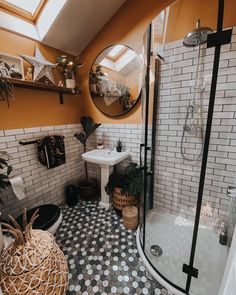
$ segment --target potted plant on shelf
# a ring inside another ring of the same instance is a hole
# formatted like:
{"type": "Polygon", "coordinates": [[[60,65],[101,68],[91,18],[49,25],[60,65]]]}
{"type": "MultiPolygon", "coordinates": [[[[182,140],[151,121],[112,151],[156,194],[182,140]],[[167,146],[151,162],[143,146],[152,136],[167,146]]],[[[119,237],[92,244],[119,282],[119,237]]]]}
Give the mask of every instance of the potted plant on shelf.
{"type": "Polygon", "coordinates": [[[83,63],[79,63],[79,57],[75,58],[74,62],[73,60],[72,62],[66,55],[62,55],[56,59],[56,66],[63,69],[63,73],[65,77],[66,87],[74,89],[75,87],[75,78],[78,67],[79,68],[83,66],[83,63]]]}
{"type": "Polygon", "coordinates": [[[9,100],[13,99],[14,97],[14,86],[9,81],[5,79],[1,79],[1,76],[0,79],[0,101],[6,101],[9,108],[9,100]]]}
{"type": "Polygon", "coordinates": [[[113,195],[113,206],[118,215],[122,215],[122,209],[126,206],[138,206],[141,192],[142,188],[142,173],[140,167],[135,163],[131,162],[127,167],[123,168],[119,168],[115,166],[112,173],[109,178],[109,180],[105,188],[106,192],[113,195]]]}
{"type": "MultiPolygon", "coordinates": [[[[93,178],[89,178],[88,174],[88,170],[87,163],[85,160],[85,172],[86,178],[80,181],[78,185],[80,197],[86,200],[95,198],[98,191],[98,185],[97,180],[93,178]]],[[[90,117],[83,116],[81,119],[81,123],[83,131],[74,135],[83,145],[84,151],[84,153],[87,152],[87,140],[92,133],[102,124],[98,123],[94,123],[93,119],[90,117]]]]}
{"type": "MultiPolygon", "coordinates": [[[[0,151],[0,187],[0,191],[7,188],[10,184],[9,180],[9,176],[12,171],[12,166],[8,164],[8,161],[1,157],[1,156],[5,156],[8,154],[4,151],[0,151]]],[[[1,222],[0,225],[0,254],[4,247],[4,244],[2,232],[1,227],[1,222]]],[[[0,201],[2,204],[2,201],[0,197],[0,201]]],[[[0,211],[0,215],[1,217],[1,213],[0,211]]]]}

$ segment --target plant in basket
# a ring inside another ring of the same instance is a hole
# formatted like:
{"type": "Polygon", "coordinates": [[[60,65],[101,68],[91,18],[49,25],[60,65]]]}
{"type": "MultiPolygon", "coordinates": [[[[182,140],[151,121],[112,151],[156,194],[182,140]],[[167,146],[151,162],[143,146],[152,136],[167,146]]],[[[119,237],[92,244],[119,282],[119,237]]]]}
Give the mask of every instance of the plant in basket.
{"type": "Polygon", "coordinates": [[[142,180],[142,172],[139,166],[135,163],[131,162],[128,166],[124,168],[115,166],[112,173],[109,178],[109,180],[105,188],[107,194],[113,194],[113,204],[115,211],[116,209],[117,214],[122,215],[122,209],[126,206],[138,206],[141,192],[143,183],[142,180]]]}
{"type": "MultiPolygon", "coordinates": [[[[97,194],[98,190],[98,185],[97,180],[93,178],[89,178],[88,173],[87,161],[84,162],[85,166],[85,172],[86,178],[80,181],[79,181],[78,185],[80,197],[83,199],[88,200],[95,198],[97,194]]],[[[92,133],[102,124],[98,123],[94,123],[93,119],[90,117],[83,116],[81,119],[81,123],[83,131],[74,135],[83,145],[84,151],[85,154],[87,151],[87,140],[92,133]]]]}

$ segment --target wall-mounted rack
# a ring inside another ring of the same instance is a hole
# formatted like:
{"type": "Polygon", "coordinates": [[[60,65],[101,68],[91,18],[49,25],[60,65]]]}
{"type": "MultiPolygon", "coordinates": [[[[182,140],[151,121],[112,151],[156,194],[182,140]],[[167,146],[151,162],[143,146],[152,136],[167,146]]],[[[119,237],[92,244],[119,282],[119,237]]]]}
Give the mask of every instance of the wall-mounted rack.
{"type": "MultiPolygon", "coordinates": [[[[35,139],[37,140],[27,141],[19,141],[19,144],[22,145],[27,145],[34,144],[39,143],[37,142],[41,139],[35,139]]],[[[61,137],[66,138],[64,136],[61,137]]],[[[53,136],[52,134],[51,136],[53,136]]]]}
{"type": "Polygon", "coordinates": [[[53,85],[46,84],[38,82],[28,81],[17,79],[9,78],[5,78],[1,77],[1,79],[3,79],[6,81],[10,82],[14,87],[21,88],[25,88],[35,90],[47,91],[52,92],[57,92],[59,95],[60,104],[63,104],[64,102],[64,94],[70,94],[77,95],[81,94],[81,92],[78,88],[72,89],[64,87],[61,87],[53,85]]]}
{"type": "Polygon", "coordinates": [[[31,141],[27,141],[25,142],[19,141],[20,146],[21,145],[27,145],[34,144],[38,142],[38,140],[35,140],[31,141]]]}

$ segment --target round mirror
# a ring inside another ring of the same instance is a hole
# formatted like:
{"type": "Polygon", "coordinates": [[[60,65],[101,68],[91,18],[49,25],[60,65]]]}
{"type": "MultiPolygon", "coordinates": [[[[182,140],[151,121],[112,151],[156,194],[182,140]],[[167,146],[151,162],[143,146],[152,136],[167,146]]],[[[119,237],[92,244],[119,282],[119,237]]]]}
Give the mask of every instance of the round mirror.
{"type": "Polygon", "coordinates": [[[110,116],[120,116],[132,109],[135,105],[140,97],[142,84],[142,71],[141,60],[135,51],[124,45],[112,45],[103,50],[97,57],[94,62],[90,71],[89,86],[91,96],[97,108],[103,113],[110,116]]]}

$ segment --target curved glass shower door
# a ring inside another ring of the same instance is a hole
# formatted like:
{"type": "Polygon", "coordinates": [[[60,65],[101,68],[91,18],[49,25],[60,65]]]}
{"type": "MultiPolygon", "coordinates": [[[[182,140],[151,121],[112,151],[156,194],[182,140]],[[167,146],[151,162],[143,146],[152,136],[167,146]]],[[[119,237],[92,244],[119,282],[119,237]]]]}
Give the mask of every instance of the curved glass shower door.
{"type": "MultiPolygon", "coordinates": [[[[205,295],[222,295],[218,294],[226,263],[230,244],[223,245],[228,229],[228,215],[236,206],[230,205],[226,195],[226,188],[233,183],[232,176],[234,169],[233,165],[235,156],[233,150],[234,140],[229,130],[233,131],[236,117],[235,106],[227,107],[229,103],[223,98],[233,94],[225,89],[234,87],[232,82],[234,78],[233,69],[222,71],[235,64],[229,59],[234,58],[234,44],[229,44],[230,30],[222,35],[213,33],[217,27],[220,33],[222,14],[218,14],[218,28],[217,21],[218,1],[183,1],[176,2],[156,17],[149,32],[150,39],[148,55],[149,59],[146,83],[146,97],[144,138],[142,155],[144,179],[143,223],[141,229],[141,241],[145,257],[157,275],[157,279],[176,294],[205,295]],[[206,40],[209,33],[213,34],[206,45],[206,40]],[[221,49],[222,53],[220,56],[221,42],[225,42],[221,49]],[[214,89],[218,81],[218,90],[214,89]],[[218,77],[218,61],[220,69],[218,77]],[[231,160],[227,159],[231,153],[231,160]]],[[[223,11],[223,0],[219,0],[219,12],[223,11]]],[[[230,18],[224,27],[229,27],[230,18]]]]}

